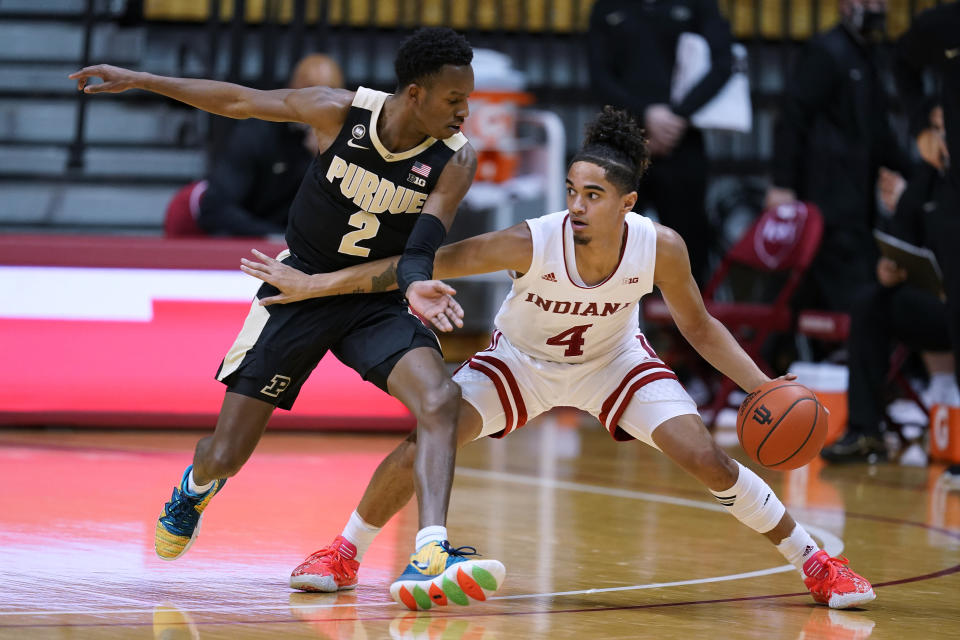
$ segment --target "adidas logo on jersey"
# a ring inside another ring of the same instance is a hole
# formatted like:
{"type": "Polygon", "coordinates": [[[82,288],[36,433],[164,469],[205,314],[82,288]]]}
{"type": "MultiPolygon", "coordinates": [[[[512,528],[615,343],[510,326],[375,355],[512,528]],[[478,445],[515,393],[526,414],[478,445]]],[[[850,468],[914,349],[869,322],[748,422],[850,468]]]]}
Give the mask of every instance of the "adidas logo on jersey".
{"type": "Polygon", "coordinates": [[[552,282],[557,282],[557,278],[553,272],[551,272],[540,277],[544,280],[552,282]]]}

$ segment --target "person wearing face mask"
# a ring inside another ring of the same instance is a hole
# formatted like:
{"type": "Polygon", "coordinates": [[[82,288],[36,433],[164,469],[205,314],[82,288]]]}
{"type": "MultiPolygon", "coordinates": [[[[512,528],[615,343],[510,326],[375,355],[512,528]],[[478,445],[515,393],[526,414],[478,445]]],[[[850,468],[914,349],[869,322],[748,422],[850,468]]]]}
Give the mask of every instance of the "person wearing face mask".
{"type": "MultiPolygon", "coordinates": [[[[955,377],[960,383],[960,253],[956,250],[955,241],[960,235],[960,4],[952,3],[934,8],[918,15],[897,43],[894,68],[899,92],[911,117],[911,131],[914,135],[918,150],[926,163],[936,169],[942,176],[945,186],[937,207],[943,249],[936,255],[943,273],[948,319],[954,357],[955,377]],[[943,129],[928,126],[924,104],[924,74],[930,71],[937,79],[937,97],[943,109],[943,129]]],[[[954,464],[945,471],[956,486],[960,488],[960,464],[954,464]]]]}
{"type": "Polygon", "coordinates": [[[840,0],[841,20],[835,27],[808,40],[791,69],[775,133],[771,186],[766,195],[767,208],[796,200],[811,201],[823,212],[825,227],[821,247],[809,273],[804,301],[807,305],[845,312],[858,289],[873,282],[877,251],[872,235],[877,211],[877,187],[882,167],[892,171],[896,181],[909,172],[909,158],[894,134],[888,115],[889,105],[883,85],[884,69],[877,46],[885,36],[886,0],[840,0]]]}

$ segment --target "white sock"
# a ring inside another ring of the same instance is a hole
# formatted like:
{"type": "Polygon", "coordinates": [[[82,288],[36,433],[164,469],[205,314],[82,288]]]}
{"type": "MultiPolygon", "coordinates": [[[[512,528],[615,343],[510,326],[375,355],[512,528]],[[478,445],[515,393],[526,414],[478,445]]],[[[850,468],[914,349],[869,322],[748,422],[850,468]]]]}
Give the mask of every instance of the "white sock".
{"type": "Polygon", "coordinates": [[[710,491],[721,505],[742,523],[759,533],[765,533],[775,528],[781,520],[785,512],[785,507],[770,487],[750,469],[737,462],[739,470],[737,480],[733,486],[723,491],[710,491]]]}
{"type": "Polygon", "coordinates": [[[424,545],[433,542],[440,542],[447,539],[447,531],[445,526],[434,525],[425,527],[419,531],[416,537],[415,548],[417,551],[424,545]]]}
{"type": "Polygon", "coordinates": [[[783,539],[776,547],[781,554],[803,574],[803,567],[806,561],[821,548],[817,544],[801,525],[797,524],[789,536],[783,539]]]}
{"type": "Polygon", "coordinates": [[[942,404],[950,406],[956,406],[960,405],[960,392],[958,389],[956,379],[953,373],[935,373],[930,376],[929,385],[925,394],[924,399],[930,404],[942,404]]]}
{"type": "Polygon", "coordinates": [[[188,476],[187,485],[187,490],[195,495],[202,495],[211,489],[216,481],[214,480],[204,485],[199,485],[195,482],[193,469],[192,468],[188,476]]]}
{"type": "Polygon", "coordinates": [[[355,546],[357,550],[355,560],[361,562],[366,551],[372,543],[377,534],[380,532],[381,528],[373,526],[364,521],[355,509],[351,516],[341,535],[355,546]]]}

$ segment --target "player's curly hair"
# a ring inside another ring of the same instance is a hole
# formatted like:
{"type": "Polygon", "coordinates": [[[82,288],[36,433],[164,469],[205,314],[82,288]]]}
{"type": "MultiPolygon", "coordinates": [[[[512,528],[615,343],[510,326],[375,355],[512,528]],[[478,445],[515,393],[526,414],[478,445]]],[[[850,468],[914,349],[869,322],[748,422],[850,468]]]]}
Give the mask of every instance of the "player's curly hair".
{"type": "Polygon", "coordinates": [[[629,113],[608,105],[586,127],[584,143],[571,162],[584,161],[593,163],[605,169],[607,179],[623,193],[628,193],[637,189],[639,181],[649,166],[650,157],[645,136],[641,128],[629,113]]]}
{"type": "Polygon", "coordinates": [[[453,30],[445,27],[420,28],[403,41],[395,59],[395,70],[398,82],[398,89],[438,73],[444,65],[464,66],[470,64],[473,58],[473,49],[464,37],[453,30]]]}

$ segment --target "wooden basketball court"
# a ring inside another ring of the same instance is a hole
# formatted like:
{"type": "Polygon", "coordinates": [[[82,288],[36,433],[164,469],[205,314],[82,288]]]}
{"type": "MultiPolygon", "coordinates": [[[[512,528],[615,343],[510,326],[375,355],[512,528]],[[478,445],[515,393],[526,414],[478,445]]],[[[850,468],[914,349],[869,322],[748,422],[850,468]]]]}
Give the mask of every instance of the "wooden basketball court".
{"type": "Polygon", "coordinates": [[[155,519],[187,463],[198,433],[0,431],[0,639],[123,638],[210,639],[284,638],[466,640],[530,638],[897,638],[958,638],[960,632],[960,493],[937,482],[940,468],[814,466],[790,473],[762,472],[791,511],[830,552],[850,557],[853,567],[873,582],[878,599],[862,610],[834,611],[813,604],[797,574],[765,540],[722,512],[708,493],[654,451],[639,443],[615,444],[600,427],[580,427],[549,417],[531,423],[505,441],[484,440],[467,447],[459,456],[449,527],[453,544],[474,546],[507,564],[507,581],[497,597],[475,606],[412,614],[389,600],[388,585],[405,564],[417,526],[415,508],[409,505],[382,533],[364,559],[357,591],[338,594],[302,594],[286,587],[290,569],[340,531],[374,468],[399,437],[269,433],[244,470],[228,484],[206,512],[200,537],[187,555],[173,563],[159,560],[152,551],[155,519]]]}

